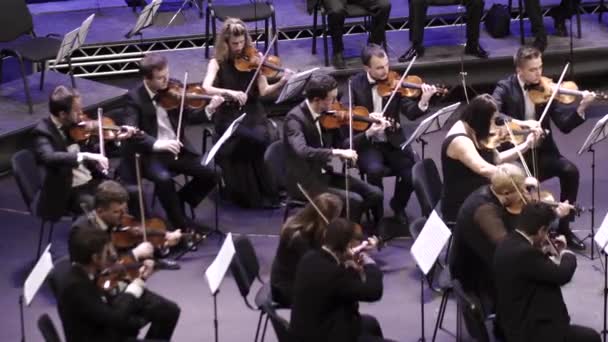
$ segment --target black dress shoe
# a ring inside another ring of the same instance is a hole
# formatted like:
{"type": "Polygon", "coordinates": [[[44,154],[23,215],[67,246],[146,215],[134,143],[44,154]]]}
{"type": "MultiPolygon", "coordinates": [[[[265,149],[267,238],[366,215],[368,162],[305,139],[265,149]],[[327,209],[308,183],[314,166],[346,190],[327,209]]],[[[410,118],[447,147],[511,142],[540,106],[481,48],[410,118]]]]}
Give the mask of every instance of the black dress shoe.
{"type": "Polygon", "coordinates": [[[345,69],[346,67],[342,52],[338,52],[340,53],[335,53],[333,56],[333,65],[335,69],[345,69]]]}
{"type": "Polygon", "coordinates": [[[484,59],[488,58],[489,55],[487,51],[482,48],[479,44],[467,44],[465,47],[465,54],[471,55],[480,58],[484,59]]]}
{"type": "Polygon", "coordinates": [[[399,208],[396,203],[395,198],[392,198],[389,203],[390,206],[394,213],[394,218],[398,223],[402,224],[406,224],[408,223],[408,219],[406,214],[403,208],[399,208]]]}
{"type": "Polygon", "coordinates": [[[586,247],[583,241],[574,234],[572,233],[571,233],[566,236],[567,246],[571,249],[575,250],[582,251],[586,249],[586,247]]]}
{"type": "Polygon", "coordinates": [[[409,61],[414,58],[415,55],[418,59],[419,58],[423,57],[424,53],[425,52],[424,47],[420,46],[421,47],[411,46],[403,55],[399,57],[398,61],[402,63],[409,61]]]}
{"type": "Polygon", "coordinates": [[[544,52],[547,46],[547,42],[546,38],[544,39],[540,38],[536,38],[532,45],[539,50],[539,51],[544,52]]]}
{"type": "Polygon", "coordinates": [[[555,25],[555,33],[557,36],[566,37],[568,36],[568,31],[566,27],[565,22],[564,20],[555,20],[554,27],[555,25]]]}
{"type": "Polygon", "coordinates": [[[181,269],[181,267],[177,261],[170,259],[158,259],[156,260],[155,261],[155,268],[161,270],[177,270],[181,269]]]}

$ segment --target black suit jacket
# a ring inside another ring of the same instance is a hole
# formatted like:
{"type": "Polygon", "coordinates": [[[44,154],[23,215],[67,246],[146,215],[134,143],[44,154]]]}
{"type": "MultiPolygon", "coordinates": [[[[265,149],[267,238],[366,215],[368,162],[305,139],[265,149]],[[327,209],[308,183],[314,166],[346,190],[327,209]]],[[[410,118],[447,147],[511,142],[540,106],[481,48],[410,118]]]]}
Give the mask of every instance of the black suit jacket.
{"type": "Polygon", "coordinates": [[[290,324],[290,330],[295,341],[316,341],[347,342],[356,341],[361,332],[361,325],[358,305],[358,301],[378,301],[382,296],[383,288],[382,273],[376,265],[365,265],[366,281],[362,281],[358,274],[352,270],[337,264],[336,260],[327,252],[323,250],[313,250],[304,255],[298,266],[294,286],[294,293],[290,324]]]}
{"type": "MultiPolygon", "coordinates": [[[[42,217],[48,220],[54,221],[59,219],[68,209],[73,176],[72,169],[78,166],[77,153],[67,152],[68,144],[49,116],[40,120],[31,131],[34,149],[38,162],[44,166],[46,173],[38,200],[37,213],[42,217]]],[[[90,146],[81,146],[82,151],[95,149],[90,146]]],[[[91,167],[94,176],[100,176],[96,169],[91,167]]]]}
{"type": "MultiPolygon", "coordinates": [[[[493,96],[497,103],[499,111],[516,119],[521,120],[525,120],[525,104],[524,95],[518,81],[517,75],[511,75],[511,76],[498,82],[493,94],[493,96]]],[[[555,124],[559,130],[567,134],[575,128],[582,124],[585,121],[577,114],[575,105],[564,105],[554,101],[547,114],[555,124]]],[[[543,141],[539,147],[540,153],[547,152],[560,154],[551,133],[543,141]]],[[[542,123],[543,128],[551,131],[551,126],[549,118],[545,118],[542,123]]],[[[536,106],[536,119],[539,119],[545,106],[536,106]]]]}
{"type": "Polygon", "coordinates": [[[88,278],[88,274],[79,265],[72,265],[64,280],[65,284],[58,295],[58,310],[62,321],[67,342],[76,342],[89,341],[94,342],[121,341],[130,336],[134,336],[141,327],[146,324],[145,320],[134,315],[137,305],[137,299],[130,294],[123,293],[112,299],[112,305],[108,304],[108,300],[98,289],[93,281],[88,278]]]}
{"type": "Polygon", "coordinates": [[[557,265],[547,258],[539,249],[532,246],[525,237],[514,231],[497,246],[494,258],[495,272],[498,300],[498,316],[508,341],[518,342],[537,341],[563,341],[570,320],[567,309],[562,296],[560,287],[570,281],[576,269],[576,258],[573,254],[567,253],[562,256],[560,264],[557,265]]]}
{"type": "MultiPolygon", "coordinates": [[[[328,130],[322,129],[323,141],[322,145],[318,130],[305,100],[289,112],[286,117],[284,123],[283,141],[286,149],[287,189],[291,195],[298,198],[302,197],[297,186],[298,182],[313,195],[324,192],[328,186],[328,182],[321,169],[332,170],[328,164],[332,155],[332,148],[345,148],[346,139],[339,129],[328,130]]],[[[367,139],[363,133],[354,135],[353,144],[355,148],[367,139]]]]}
{"type": "MultiPolygon", "coordinates": [[[[410,120],[415,120],[425,114],[418,106],[417,102],[406,97],[402,97],[397,93],[395,97],[385,112],[385,116],[394,122],[399,124],[399,128],[386,130],[387,141],[395,147],[399,148],[406,141],[406,137],[401,126],[401,119],[400,114],[404,115],[410,120]]],[[[351,78],[351,85],[353,106],[362,106],[368,109],[370,113],[373,111],[373,103],[372,90],[373,86],[368,81],[366,72],[361,72],[351,78]]],[[[383,97],[383,107],[387,102],[389,97],[383,97]]]]}

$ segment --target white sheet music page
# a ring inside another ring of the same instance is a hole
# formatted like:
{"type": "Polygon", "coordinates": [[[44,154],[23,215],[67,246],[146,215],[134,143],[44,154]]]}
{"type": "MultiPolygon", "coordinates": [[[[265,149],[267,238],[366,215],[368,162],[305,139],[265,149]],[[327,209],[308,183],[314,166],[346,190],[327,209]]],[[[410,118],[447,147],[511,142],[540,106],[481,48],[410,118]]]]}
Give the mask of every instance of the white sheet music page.
{"type": "Polygon", "coordinates": [[[418,237],[412,246],[410,251],[419,267],[425,275],[429,272],[451,235],[451,232],[442,220],[434,210],[431,214],[418,237]]]}
{"type": "Polygon", "coordinates": [[[608,241],[608,213],[607,213],[603,220],[594,237],[594,240],[599,247],[604,250],[605,253],[608,253],[608,245],[607,247],[608,241]]]}
{"type": "Polygon", "coordinates": [[[230,265],[235,254],[235,249],[231,233],[228,233],[220,250],[218,254],[214,260],[205,272],[205,276],[212,294],[216,293],[230,265]]]}
{"type": "Polygon", "coordinates": [[[50,252],[51,243],[49,244],[44,251],[34,267],[27,278],[24,284],[24,294],[25,303],[29,306],[35,295],[45,280],[47,276],[53,268],[53,264],[52,259],[50,252]]]}
{"type": "Polygon", "coordinates": [[[234,120],[218,140],[214,146],[210,150],[204,162],[205,167],[214,157],[221,147],[225,142],[232,134],[234,130],[236,124],[243,120],[246,114],[244,113],[234,120]]]}

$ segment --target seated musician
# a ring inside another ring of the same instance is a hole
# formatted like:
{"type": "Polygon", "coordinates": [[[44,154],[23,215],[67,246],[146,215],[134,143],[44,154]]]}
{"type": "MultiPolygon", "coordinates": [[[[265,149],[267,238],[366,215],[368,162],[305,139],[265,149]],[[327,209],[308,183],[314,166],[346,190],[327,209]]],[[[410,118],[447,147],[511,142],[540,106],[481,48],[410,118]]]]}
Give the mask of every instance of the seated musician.
{"type": "Polygon", "coordinates": [[[270,280],[273,301],[285,306],[292,305],[293,285],[297,266],[303,255],[310,250],[319,250],[323,244],[327,225],[326,220],[331,221],[342,213],[343,202],[335,194],[323,193],[313,199],[314,205],[309,203],[285,222],[281,230],[279,243],[275,257],[273,261],[270,280]]]}
{"type": "Polygon", "coordinates": [[[571,324],[567,308],[562,295],[560,287],[570,282],[576,269],[577,263],[575,254],[565,248],[565,239],[556,243],[548,258],[543,251],[543,245],[548,242],[548,229],[555,217],[555,213],[549,205],[542,203],[532,203],[524,206],[516,230],[510,233],[496,248],[493,262],[497,295],[497,317],[504,330],[507,342],[557,341],[571,342],[601,342],[600,335],[594,330],[587,327],[571,324]]]}
{"type": "MultiPolygon", "coordinates": [[[[423,57],[425,50],[423,43],[423,38],[426,21],[427,10],[430,2],[433,4],[459,4],[459,2],[441,0],[437,1],[423,0],[410,0],[410,39],[411,45],[409,49],[399,58],[399,62],[409,61],[415,56],[419,58],[423,57]]],[[[484,8],[484,0],[464,0],[463,3],[466,8],[466,37],[465,54],[471,55],[480,58],[488,58],[489,54],[479,45],[480,24],[484,8]]]]}
{"type": "Polygon", "coordinates": [[[391,7],[391,2],[388,0],[307,0],[307,11],[311,14],[319,2],[325,10],[328,17],[328,30],[332,37],[333,59],[333,66],[337,69],[344,69],[345,65],[343,53],[344,47],[342,38],[344,29],[345,17],[345,8],[348,4],[357,5],[370,12],[372,18],[368,43],[382,45],[386,40],[385,29],[390,15],[391,7]]]}
{"type": "MultiPolygon", "coordinates": [[[[527,187],[530,183],[521,168],[513,164],[506,163],[498,166],[496,171],[491,178],[491,183],[480,188],[471,194],[465,201],[459,211],[453,233],[450,261],[450,271],[453,278],[459,279],[465,291],[473,293],[479,297],[484,310],[487,314],[494,312],[495,294],[495,288],[493,278],[493,259],[496,246],[513,228],[517,217],[515,208],[522,205],[523,201],[527,199],[527,187]]],[[[555,209],[559,216],[567,215],[570,206],[565,203],[560,203],[555,209]]]]}
{"type": "MultiPolygon", "coordinates": [[[[338,195],[344,202],[349,201],[351,219],[358,222],[363,212],[369,209],[377,207],[383,199],[382,190],[357,178],[334,172],[328,164],[333,156],[356,163],[357,155],[355,150],[347,146],[348,140],[340,129],[326,129],[321,127],[320,118],[336,100],[338,89],[336,80],[328,75],[323,74],[313,76],[305,86],[306,99],[290,111],[287,115],[284,122],[284,135],[283,139],[286,149],[287,190],[293,198],[303,198],[297,186],[298,182],[314,196],[324,192],[328,192],[338,195]],[[345,186],[347,176],[350,187],[347,192],[345,186]]],[[[359,146],[366,138],[364,133],[359,133],[353,136],[353,147],[359,146]]],[[[381,218],[375,217],[376,221],[381,218]]]]}
{"type": "MultiPolygon", "coordinates": [[[[116,229],[120,228],[127,213],[127,204],[128,194],[124,187],[117,182],[108,180],[103,182],[98,186],[95,194],[94,207],[92,212],[83,215],[74,221],[72,225],[72,229],[87,227],[101,229],[109,234],[116,229]]],[[[153,258],[154,254],[154,246],[149,242],[146,241],[139,244],[130,251],[136,261],[153,258]]],[[[166,247],[174,246],[181,240],[181,232],[179,229],[175,231],[165,233],[166,247]]],[[[157,259],[155,265],[156,268],[170,269],[179,269],[179,265],[175,261],[167,259],[157,259]]]]}
{"type": "MultiPolygon", "coordinates": [[[[202,165],[202,157],[184,134],[185,118],[181,126],[181,132],[177,132],[179,116],[179,109],[167,110],[160,104],[162,96],[169,84],[169,68],[165,57],[158,54],[148,54],[142,60],[140,66],[143,82],[136,88],[131,90],[127,95],[125,122],[140,129],[144,134],[123,147],[123,158],[121,166],[121,179],[129,184],[136,184],[134,152],[142,153],[142,176],[154,182],[161,204],[167,215],[173,229],[194,230],[203,234],[208,228],[185,216],[184,203],[194,208],[201,202],[216,185],[216,176],[213,169],[202,165]],[[175,173],[193,177],[177,192],[172,178],[175,173]]],[[[214,98],[211,105],[216,107],[221,98],[214,98]]],[[[193,116],[189,111],[185,111],[184,116],[193,116]]],[[[205,115],[200,110],[198,114],[205,115]]]]}
{"type": "Polygon", "coordinates": [[[298,265],[295,277],[293,303],[289,328],[294,341],[385,341],[379,324],[373,316],[360,314],[358,301],[371,302],[380,300],[383,292],[382,272],[372,259],[363,252],[357,255],[353,255],[349,246],[355,235],[355,224],[344,219],[336,218],[327,226],[325,240],[321,249],[312,250],[305,254],[298,265]]]}
{"type": "Polygon", "coordinates": [[[497,169],[497,165],[504,162],[511,162],[518,158],[517,150],[522,153],[530,149],[534,144],[538,135],[538,130],[529,133],[524,142],[506,151],[497,152],[493,138],[498,138],[499,131],[495,124],[498,114],[496,104],[492,97],[487,94],[482,94],[473,99],[464,110],[459,120],[449,130],[442,144],[441,151],[441,160],[443,175],[443,187],[441,203],[441,210],[444,221],[452,222],[456,220],[456,216],[461,205],[470,194],[481,186],[489,183],[497,169]]]}
{"type": "MultiPolygon", "coordinates": [[[[592,93],[583,91],[584,97],[579,104],[566,105],[554,101],[547,112],[547,116],[540,125],[545,130],[549,132],[540,143],[535,153],[530,152],[525,155],[528,165],[538,171],[537,177],[541,182],[553,177],[558,177],[560,184],[560,201],[576,202],[579,184],[579,172],[577,166],[561,154],[553,137],[551,121],[555,124],[560,131],[567,134],[584,122],[586,109],[596,96],[592,93]]],[[[537,126],[545,106],[541,104],[535,105],[529,93],[541,82],[543,70],[542,54],[537,48],[524,46],[518,49],[514,57],[516,73],[498,82],[493,94],[499,111],[512,117],[519,123],[533,127],[537,126]]],[[[574,218],[574,214],[560,220],[559,233],[565,235],[570,248],[581,250],[585,248],[584,244],[570,229],[569,224],[574,218]]]]}
{"type": "MultiPolygon", "coordinates": [[[[46,170],[46,174],[40,194],[38,212],[41,216],[53,220],[58,219],[68,211],[80,213],[83,207],[90,209],[93,204],[93,196],[97,186],[104,177],[103,171],[109,169],[108,160],[105,156],[98,153],[98,145],[91,140],[82,142],[82,146],[71,137],[70,130],[76,126],[82,113],[82,101],[80,95],[75,89],[71,89],[64,86],[57,86],[49,97],[49,108],[51,115],[40,120],[32,130],[34,150],[38,161],[46,170]]],[[[123,139],[130,138],[135,131],[133,127],[124,126],[124,130],[116,138],[123,139]]]]}
{"type": "Polygon", "coordinates": [[[226,102],[216,110],[206,110],[211,115],[215,128],[216,138],[222,135],[234,120],[242,114],[247,114],[236,128],[230,139],[226,141],[215,158],[222,169],[225,186],[221,193],[240,206],[248,208],[261,207],[277,207],[279,203],[277,186],[264,165],[264,154],[267,147],[279,137],[276,125],[268,119],[260,97],[275,94],[285,85],[291,73],[286,70],[277,82],[270,84],[267,77],[260,73],[253,80],[256,70],[256,62],[250,69],[244,59],[261,59],[255,49],[245,23],[239,19],[229,18],[224,21],[223,26],[216,38],[214,58],[209,60],[207,71],[203,84],[205,91],[210,94],[223,96],[230,100],[226,102]]]}
{"type": "Polygon", "coordinates": [[[180,314],[180,308],[174,303],[146,289],[145,280],[152,274],[154,262],[146,259],[140,269],[138,277],[132,280],[120,294],[112,297],[95,284],[100,273],[111,265],[114,253],[108,234],[100,229],[89,227],[71,230],[68,242],[69,253],[72,264],[58,293],[58,310],[62,321],[67,342],[96,341],[102,342],[111,341],[134,341],[140,329],[151,322],[145,338],[156,341],[170,341],[180,314]]]}
{"type": "MultiPolygon", "coordinates": [[[[530,22],[532,35],[533,34],[535,39],[532,45],[537,49],[543,53],[547,46],[547,34],[545,29],[543,12],[540,0],[524,0],[525,10],[530,22]]],[[[576,12],[576,6],[579,6],[581,0],[561,0],[559,5],[551,8],[547,14],[553,18],[554,21],[555,35],[564,37],[568,36],[568,32],[566,28],[565,21],[571,18],[576,12]]]]}
{"type": "MultiPolygon", "coordinates": [[[[386,127],[377,125],[367,130],[365,134],[367,138],[356,149],[358,157],[357,163],[362,173],[366,174],[368,183],[381,188],[385,168],[389,169],[391,175],[396,175],[398,180],[395,184],[394,194],[389,203],[397,219],[402,222],[407,222],[407,217],[404,210],[413,191],[413,186],[411,176],[411,170],[416,161],[416,156],[412,148],[408,146],[404,151],[400,146],[406,141],[406,137],[401,127],[401,113],[411,120],[415,120],[425,114],[429,106],[429,100],[436,91],[436,87],[425,84],[421,85],[422,94],[418,102],[397,93],[383,114],[383,111],[391,94],[379,94],[379,83],[386,82],[389,75],[389,61],[385,52],[380,46],[372,44],[364,48],[361,55],[364,71],[357,74],[351,78],[352,100],[352,106],[363,106],[370,112],[371,117],[379,116],[388,119],[390,126],[386,127]]],[[[379,214],[383,213],[383,209],[380,205],[379,214]]]]}

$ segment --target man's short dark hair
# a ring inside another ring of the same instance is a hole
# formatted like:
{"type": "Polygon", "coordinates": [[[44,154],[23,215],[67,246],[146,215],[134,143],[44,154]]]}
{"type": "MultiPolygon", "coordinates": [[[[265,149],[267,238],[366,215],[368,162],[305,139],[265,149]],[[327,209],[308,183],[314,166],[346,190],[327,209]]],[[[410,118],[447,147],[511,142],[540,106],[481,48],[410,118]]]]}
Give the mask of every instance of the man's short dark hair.
{"type": "Polygon", "coordinates": [[[343,218],[337,218],[330,222],[326,230],[325,237],[325,244],[332,250],[338,252],[345,252],[350,242],[353,238],[355,233],[355,228],[354,223],[350,221],[343,218]]]}
{"type": "Polygon", "coordinates": [[[168,66],[168,62],[166,57],[157,53],[152,53],[146,55],[141,61],[139,66],[141,75],[145,78],[150,79],[154,76],[154,71],[158,71],[162,70],[168,66]]]}
{"type": "Polygon", "coordinates": [[[497,106],[495,101],[491,95],[487,94],[481,94],[474,98],[465,108],[461,116],[461,120],[471,127],[475,132],[478,140],[484,139],[488,137],[490,133],[491,121],[494,114],[497,110],[497,106]]]}
{"type": "Polygon", "coordinates": [[[329,92],[338,87],[338,83],[332,76],[325,74],[320,74],[318,75],[314,75],[308,82],[305,87],[305,92],[306,98],[310,101],[316,98],[322,99],[326,98],[329,92]]]}
{"type": "Polygon", "coordinates": [[[549,227],[551,223],[555,220],[557,216],[553,208],[548,204],[540,202],[535,203],[528,203],[523,208],[519,218],[519,229],[526,233],[528,235],[536,235],[541,227],[549,227]]]}
{"type": "Polygon", "coordinates": [[[109,243],[109,238],[108,233],[100,229],[89,227],[79,227],[71,229],[68,241],[68,248],[71,261],[83,265],[91,264],[93,255],[102,253],[105,245],[109,243]]]}
{"type": "Polygon", "coordinates": [[[526,61],[538,58],[542,56],[542,52],[538,49],[536,47],[523,45],[519,48],[514,56],[514,65],[517,67],[521,67],[526,61]]]}
{"type": "Polygon", "coordinates": [[[129,197],[127,191],[122,185],[115,181],[108,180],[101,183],[97,188],[95,194],[95,208],[100,208],[104,209],[109,207],[112,203],[116,203],[121,204],[127,202],[129,197]]]}
{"type": "Polygon", "coordinates": [[[74,99],[80,97],[80,95],[76,89],[69,88],[62,85],[58,85],[52,92],[49,97],[49,109],[50,113],[54,116],[58,116],[62,111],[67,113],[71,112],[74,101],[74,99]]]}
{"type": "Polygon", "coordinates": [[[369,66],[370,61],[372,57],[375,57],[382,58],[386,56],[384,49],[380,46],[376,44],[369,44],[362,49],[361,56],[361,60],[364,65],[369,66]]]}

